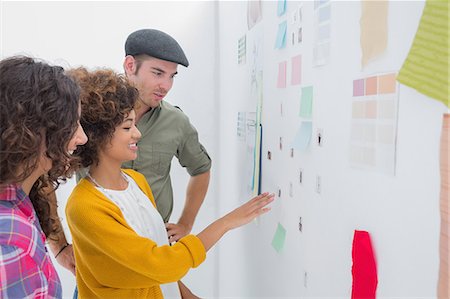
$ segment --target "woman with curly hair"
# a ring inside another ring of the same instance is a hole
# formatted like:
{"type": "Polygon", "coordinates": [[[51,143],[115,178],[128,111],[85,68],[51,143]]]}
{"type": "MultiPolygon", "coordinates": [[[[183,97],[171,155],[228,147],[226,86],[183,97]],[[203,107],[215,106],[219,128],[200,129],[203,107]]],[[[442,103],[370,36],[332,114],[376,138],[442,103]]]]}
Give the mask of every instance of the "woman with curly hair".
{"type": "Polygon", "coordinates": [[[46,238],[56,232],[56,220],[50,214],[50,206],[47,193],[56,189],[59,184],[58,180],[70,176],[73,172],[71,153],[79,146],[88,141],[79,122],[80,113],[79,88],[75,82],[64,74],[63,68],[23,56],[18,56],[0,60],[0,247],[0,298],[62,298],[60,281],[45,247],[46,238]]]}
{"type": "Polygon", "coordinates": [[[133,109],[139,92],[128,83],[124,77],[116,74],[110,70],[99,70],[92,72],[82,69],[76,69],[72,74],[82,88],[81,99],[82,110],[81,123],[90,140],[74,153],[80,158],[83,167],[90,167],[87,176],[78,183],[69,198],[66,208],[67,221],[72,234],[76,264],[76,275],[79,294],[79,298],[179,298],[183,287],[181,283],[179,291],[177,283],[191,267],[196,267],[204,261],[207,251],[228,231],[243,225],[270,209],[266,205],[273,201],[273,194],[264,193],[214,222],[197,235],[188,235],[170,245],[163,219],[157,210],[151,189],[143,175],[133,170],[120,168],[123,162],[136,159],[139,141],[141,134],[136,126],[136,115],[133,109]]]}

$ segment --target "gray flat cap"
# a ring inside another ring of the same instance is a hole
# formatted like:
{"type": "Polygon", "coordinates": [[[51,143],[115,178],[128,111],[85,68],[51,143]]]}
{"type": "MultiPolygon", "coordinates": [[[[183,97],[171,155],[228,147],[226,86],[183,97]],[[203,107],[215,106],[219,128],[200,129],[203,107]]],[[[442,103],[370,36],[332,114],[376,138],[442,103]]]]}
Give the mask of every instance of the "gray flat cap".
{"type": "Polygon", "coordinates": [[[125,43],[125,54],[135,56],[141,54],[145,54],[160,59],[180,64],[188,68],[189,63],[181,47],[176,40],[169,35],[161,31],[154,29],[142,29],[134,32],[129,35],[125,43]]]}

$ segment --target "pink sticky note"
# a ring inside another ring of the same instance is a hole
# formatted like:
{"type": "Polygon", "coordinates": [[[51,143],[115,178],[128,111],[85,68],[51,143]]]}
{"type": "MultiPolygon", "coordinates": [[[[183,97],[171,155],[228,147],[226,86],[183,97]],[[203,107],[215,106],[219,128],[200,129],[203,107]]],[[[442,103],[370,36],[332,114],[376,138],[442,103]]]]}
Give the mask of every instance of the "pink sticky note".
{"type": "Polygon", "coordinates": [[[291,85],[297,85],[301,84],[301,55],[299,55],[292,58],[292,66],[291,81],[291,85]]]}
{"type": "Polygon", "coordinates": [[[364,94],[364,79],[353,80],[353,96],[363,96],[364,94]]]}
{"type": "Polygon", "coordinates": [[[278,76],[277,88],[286,88],[286,76],[287,62],[285,61],[279,63],[278,76]]]}

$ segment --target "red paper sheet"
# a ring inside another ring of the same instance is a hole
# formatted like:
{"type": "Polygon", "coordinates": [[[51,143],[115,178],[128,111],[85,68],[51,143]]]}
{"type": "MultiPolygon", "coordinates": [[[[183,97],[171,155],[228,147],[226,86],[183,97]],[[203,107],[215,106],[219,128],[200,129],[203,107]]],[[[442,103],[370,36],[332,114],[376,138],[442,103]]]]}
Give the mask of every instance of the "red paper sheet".
{"type": "Polygon", "coordinates": [[[352,269],[353,282],[351,299],[363,299],[376,298],[376,290],[378,281],[376,264],[369,233],[365,231],[361,231],[355,230],[354,235],[352,253],[353,264],[352,269]]]}

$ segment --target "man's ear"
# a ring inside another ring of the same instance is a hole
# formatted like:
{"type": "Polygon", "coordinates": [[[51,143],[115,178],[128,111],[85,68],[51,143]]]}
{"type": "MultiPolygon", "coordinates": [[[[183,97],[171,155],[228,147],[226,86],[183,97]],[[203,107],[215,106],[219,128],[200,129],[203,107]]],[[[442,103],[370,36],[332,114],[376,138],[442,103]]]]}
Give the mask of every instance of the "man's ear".
{"type": "Polygon", "coordinates": [[[131,55],[127,55],[125,58],[123,66],[125,71],[126,75],[131,75],[135,74],[136,68],[136,62],[135,58],[131,55]]]}

